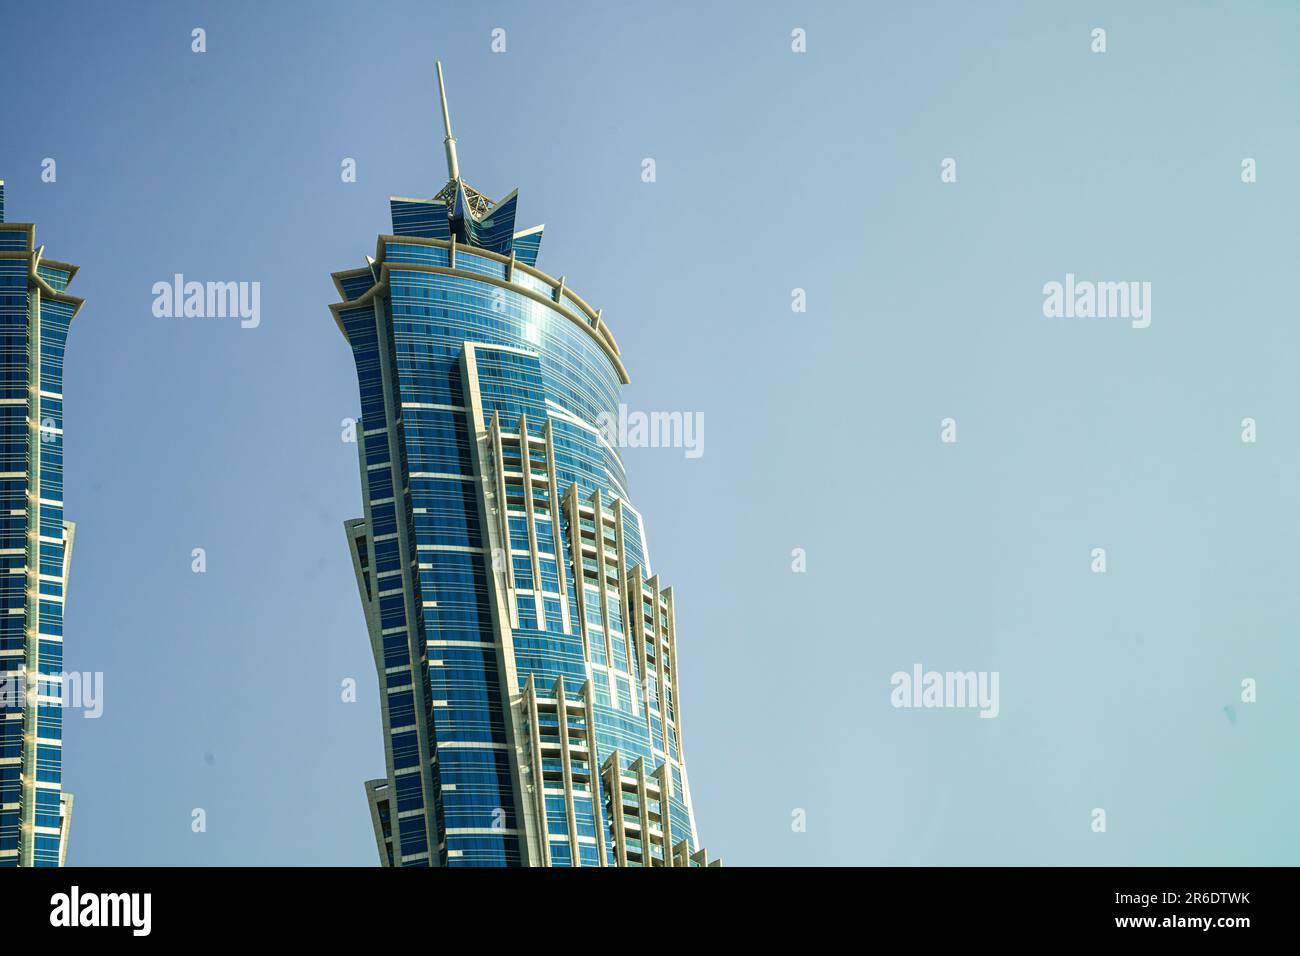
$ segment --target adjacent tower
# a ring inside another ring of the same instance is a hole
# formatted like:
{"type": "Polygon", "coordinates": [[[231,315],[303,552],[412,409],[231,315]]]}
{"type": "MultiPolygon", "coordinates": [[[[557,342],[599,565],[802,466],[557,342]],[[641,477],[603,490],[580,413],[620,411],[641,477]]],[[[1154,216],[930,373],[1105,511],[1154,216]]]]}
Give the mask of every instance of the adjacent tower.
{"type": "Polygon", "coordinates": [[[0,527],[0,867],[63,865],[74,797],[62,790],[63,613],[75,527],[63,517],[63,359],[69,324],[83,303],[65,292],[78,267],[45,258],[44,247],[36,246],[34,224],[5,223],[4,184],[0,181],[0,514],[5,515],[0,527]]]}
{"type": "Polygon", "coordinates": [[[543,226],[515,230],[517,191],[494,202],[462,180],[439,66],[449,182],[431,199],[392,198],[392,235],[381,235],[365,267],[333,274],[341,301],[330,308],[355,357],[362,411],[357,430],[365,516],[345,523],[379,680],[387,774],[365,784],[382,866],[699,866],[708,862],[696,831],[684,758],[673,593],[652,571],[641,517],[630,501],[620,451],[607,442],[600,424],[617,415],[619,387],[629,379],[607,323],[566,283],[536,269],[543,226]]]}

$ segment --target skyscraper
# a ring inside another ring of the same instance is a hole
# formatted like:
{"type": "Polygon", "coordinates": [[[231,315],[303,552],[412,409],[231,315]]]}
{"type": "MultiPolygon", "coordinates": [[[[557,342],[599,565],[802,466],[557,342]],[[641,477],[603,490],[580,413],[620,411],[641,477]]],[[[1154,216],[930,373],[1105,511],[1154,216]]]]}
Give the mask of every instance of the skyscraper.
{"type": "Polygon", "coordinates": [[[44,258],[44,248],[35,245],[35,225],[4,222],[4,183],[0,183],[0,515],[0,703],[0,866],[56,866],[64,863],[73,797],[62,790],[63,615],[75,526],[63,518],[63,360],[69,325],[83,301],[65,292],[78,267],[44,258]]]}
{"type": "Polygon", "coordinates": [[[566,283],[536,269],[543,226],[516,230],[517,191],[494,202],[462,180],[439,66],[449,182],[431,199],[392,198],[392,235],[382,235],[365,267],[333,274],[341,301],[330,309],[353,350],[362,402],[357,431],[365,516],[345,523],[378,674],[387,774],[366,784],[380,859],[384,866],[493,865],[576,866],[703,865],[684,760],[673,592],[652,572],[642,520],[628,496],[621,453],[604,438],[600,423],[617,414],[619,386],[629,381],[616,342],[603,318],[566,283]]]}

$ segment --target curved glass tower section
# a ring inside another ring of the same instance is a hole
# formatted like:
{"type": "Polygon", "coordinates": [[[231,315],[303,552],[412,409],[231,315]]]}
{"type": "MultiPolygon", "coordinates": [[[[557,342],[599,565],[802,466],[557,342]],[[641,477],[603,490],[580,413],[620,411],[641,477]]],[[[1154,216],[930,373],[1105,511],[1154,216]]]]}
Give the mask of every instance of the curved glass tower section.
{"type": "Polygon", "coordinates": [[[62,789],[63,611],[75,528],[63,515],[63,358],[70,323],[83,302],[65,292],[78,267],[48,259],[35,242],[35,225],[4,222],[4,184],[0,180],[0,515],[0,669],[0,867],[63,865],[74,797],[62,789]]]}
{"type": "Polygon", "coordinates": [[[443,96],[449,181],[433,199],[391,199],[392,235],[381,235],[365,267],[333,274],[341,301],[330,307],[355,356],[362,410],[357,429],[365,515],[345,525],[379,678],[387,776],[365,784],[382,866],[695,866],[708,862],[697,838],[682,747],[673,593],[651,570],[643,524],[629,497],[620,454],[604,438],[602,416],[617,416],[619,387],[629,381],[615,341],[602,316],[565,283],[535,268],[543,227],[516,230],[516,192],[494,202],[462,181],[443,96]]]}

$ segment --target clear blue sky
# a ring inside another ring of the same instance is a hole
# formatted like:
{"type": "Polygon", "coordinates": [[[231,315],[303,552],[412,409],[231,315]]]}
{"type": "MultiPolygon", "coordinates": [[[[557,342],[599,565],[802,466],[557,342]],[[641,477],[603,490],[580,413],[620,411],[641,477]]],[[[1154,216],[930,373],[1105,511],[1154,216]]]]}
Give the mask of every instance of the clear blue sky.
{"type": "Polygon", "coordinates": [[[359,411],[353,366],[329,314],[330,272],[359,265],[388,225],[388,195],[429,196],[445,181],[432,61],[444,60],[464,177],[492,197],[520,187],[520,223],[547,223],[540,264],[604,311],[632,375],[631,408],[704,412],[705,455],[629,450],[631,488],[658,572],[677,590],[686,750],[703,843],[730,863],[1295,863],[1298,855],[1297,441],[1296,223],[1300,209],[1300,9],[1289,3],[719,3],[48,3],[0,10],[0,55],[6,74],[0,159],[11,221],[35,221],[49,256],[82,265],[73,290],[89,299],[70,336],[66,375],[67,516],[79,524],[67,615],[67,667],[106,674],[104,717],[69,720],[65,780],[77,796],[71,864],[363,864],[377,860],[361,782],[383,770],[373,668],[341,524],[361,508],[355,448],[340,441],[340,420],[359,411]],[[892,709],[889,676],[918,662],[935,669],[999,671],[1001,715],[892,709]],[[1153,283],[1153,325],[1043,318],[1041,288],[1066,276],[1153,283]],[[262,282],[262,325],[153,317],[151,286],[179,272],[192,279],[262,282]],[[1089,572],[1092,548],[1107,548],[1107,574],[1089,572]],[[361,700],[340,702],[343,678],[358,678],[361,700]],[[956,445],[938,441],[943,417],[958,421],[956,445]],[[190,573],[192,548],[207,549],[208,573],[190,573]],[[1089,52],[1092,28],[1107,29],[1107,53],[1089,52]],[[1242,158],[1257,159],[1258,183],[1240,182],[1242,158]],[[958,182],[939,182],[943,158],[957,158],[958,182]],[[1245,416],[1260,423],[1255,445],[1239,441],[1245,416]],[[1258,703],[1239,702],[1245,677],[1258,680],[1258,703]],[[792,28],[807,30],[808,53],[790,52],[792,28]],[[357,159],[359,182],[340,182],[343,158],[357,159]],[[208,53],[191,53],[192,28],[206,28],[208,53]],[[1107,809],[1107,833],[1090,831],[1092,808],[1107,809]],[[57,159],[57,183],[40,182],[43,158],[57,159]],[[793,288],[807,289],[808,312],[791,312],[793,288]],[[807,549],[807,573],[791,573],[794,547],[807,549]],[[207,810],[207,833],[190,832],[194,807],[207,810]],[[657,183],[640,181],[644,157],[656,159],[657,183]],[[506,29],[506,53],[489,49],[494,27],[506,29]]]}

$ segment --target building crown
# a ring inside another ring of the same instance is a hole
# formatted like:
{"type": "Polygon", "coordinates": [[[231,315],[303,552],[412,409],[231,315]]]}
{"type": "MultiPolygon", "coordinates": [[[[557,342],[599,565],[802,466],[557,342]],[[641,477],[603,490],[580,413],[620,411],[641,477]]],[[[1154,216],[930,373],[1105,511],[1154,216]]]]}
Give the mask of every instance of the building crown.
{"type": "Polygon", "coordinates": [[[447,240],[454,237],[458,243],[488,250],[506,256],[514,255],[521,262],[535,267],[543,229],[540,225],[515,233],[517,189],[499,201],[494,201],[468,184],[461,178],[455,139],[452,130],[441,63],[437,62],[437,71],[440,101],[445,135],[444,144],[449,179],[431,200],[391,197],[394,235],[447,240]]]}

